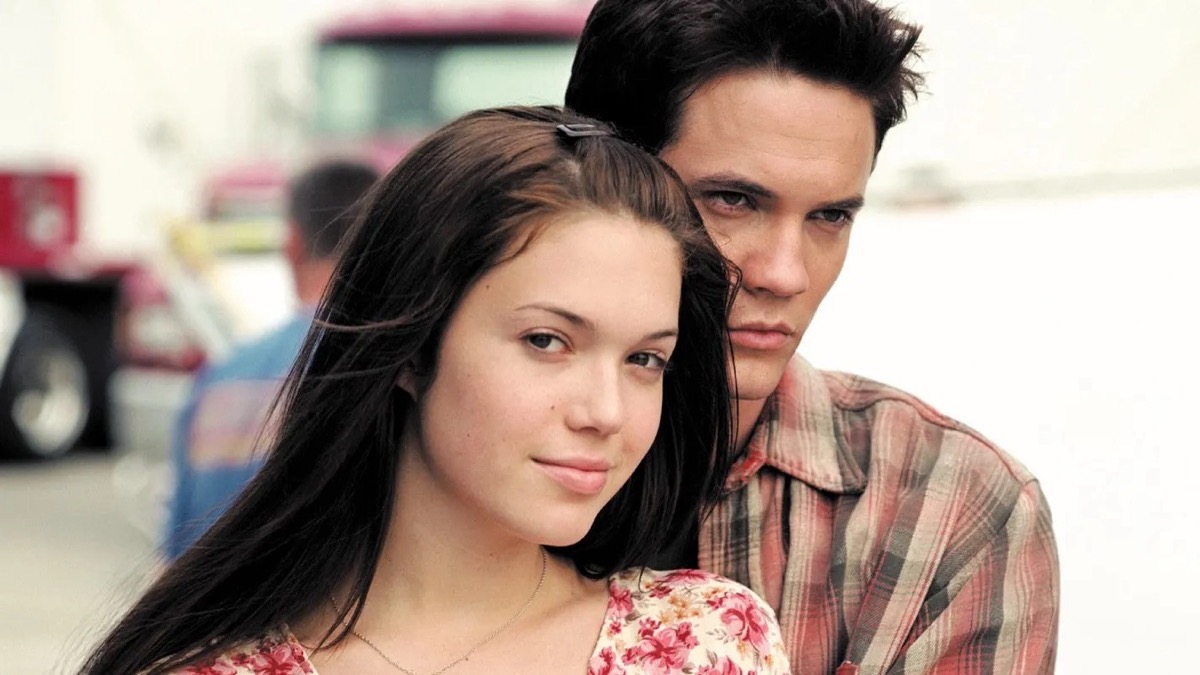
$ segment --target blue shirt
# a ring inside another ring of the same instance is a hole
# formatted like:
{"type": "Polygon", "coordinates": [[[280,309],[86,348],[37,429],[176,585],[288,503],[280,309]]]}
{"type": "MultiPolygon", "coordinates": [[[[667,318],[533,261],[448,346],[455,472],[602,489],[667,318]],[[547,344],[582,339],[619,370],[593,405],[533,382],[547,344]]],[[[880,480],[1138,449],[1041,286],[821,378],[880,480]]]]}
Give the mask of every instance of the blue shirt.
{"type": "Polygon", "coordinates": [[[175,559],[216,521],[262,465],[264,444],[259,437],[272,403],[298,352],[312,320],[312,314],[304,313],[259,339],[238,348],[223,362],[200,370],[195,378],[189,400],[176,421],[172,451],[172,462],[175,474],[175,490],[171,499],[163,549],[168,560],[175,559]]]}

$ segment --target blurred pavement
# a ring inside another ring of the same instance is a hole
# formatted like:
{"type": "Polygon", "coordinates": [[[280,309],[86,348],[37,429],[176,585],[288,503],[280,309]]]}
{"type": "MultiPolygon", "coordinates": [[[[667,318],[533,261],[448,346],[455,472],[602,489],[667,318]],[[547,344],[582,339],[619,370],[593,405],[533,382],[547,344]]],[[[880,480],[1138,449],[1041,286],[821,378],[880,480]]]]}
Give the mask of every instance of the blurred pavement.
{"type": "Polygon", "coordinates": [[[0,463],[0,631],[0,675],[31,675],[73,672],[101,631],[135,595],[154,569],[156,559],[152,539],[134,521],[138,507],[126,488],[117,489],[116,459],[105,454],[83,452],[52,463],[0,463]]]}

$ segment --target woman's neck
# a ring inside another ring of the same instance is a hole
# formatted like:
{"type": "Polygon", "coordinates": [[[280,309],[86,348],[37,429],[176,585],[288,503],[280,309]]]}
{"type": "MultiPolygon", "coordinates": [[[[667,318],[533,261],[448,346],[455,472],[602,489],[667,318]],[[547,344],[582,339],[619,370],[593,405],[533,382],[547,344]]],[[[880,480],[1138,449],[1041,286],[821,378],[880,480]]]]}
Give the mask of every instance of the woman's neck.
{"type": "Polygon", "coordinates": [[[541,547],[534,543],[493,531],[479,524],[446,517],[435,501],[400,485],[392,521],[365,607],[384,621],[388,615],[411,615],[414,611],[426,616],[444,611],[461,613],[464,607],[471,607],[481,615],[510,613],[526,601],[538,583],[543,564],[541,547]]]}
{"type": "Polygon", "coordinates": [[[461,621],[466,607],[484,623],[499,623],[509,618],[531,598],[540,582],[542,599],[581,580],[573,567],[560,561],[547,562],[543,581],[543,548],[503,528],[433,482],[412,448],[405,448],[401,464],[391,522],[360,623],[366,628],[374,624],[386,629],[416,615],[433,622],[440,617],[457,616],[461,621]]]}
{"type": "MultiPolygon", "coordinates": [[[[504,529],[426,480],[411,480],[418,473],[401,466],[390,526],[355,631],[375,643],[388,656],[420,671],[444,665],[447,654],[468,654],[486,643],[493,657],[513,648],[512,640],[524,644],[570,616],[579,627],[580,643],[571,647],[587,658],[604,615],[608,594],[607,583],[584,578],[569,561],[545,554],[541,546],[504,529]]],[[[338,622],[329,604],[290,627],[303,644],[314,645],[338,622]]],[[[355,658],[373,662],[379,658],[356,639],[331,652],[320,652],[316,659],[349,659],[342,665],[329,664],[329,672],[358,672],[355,658]]],[[[344,608],[351,595],[347,582],[335,593],[337,606],[344,608]]]]}

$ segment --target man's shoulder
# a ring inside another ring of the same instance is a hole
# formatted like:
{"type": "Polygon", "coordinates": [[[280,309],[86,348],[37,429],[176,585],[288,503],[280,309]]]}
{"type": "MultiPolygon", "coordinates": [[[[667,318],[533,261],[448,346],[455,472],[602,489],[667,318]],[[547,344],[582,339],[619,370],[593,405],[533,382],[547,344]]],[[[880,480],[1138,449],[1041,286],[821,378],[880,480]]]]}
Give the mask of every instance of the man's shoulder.
{"type": "Polygon", "coordinates": [[[1031,472],[1018,460],[986,436],[965,423],[946,415],[920,398],[902,389],[862,376],[845,372],[818,370],[828,392],[835,432],[839,441],[851,454],[869,462],[899,462],[910,467],[922,467],[950,463],[958,465],[963,473],[977,479],[983,474],[990,481],[1010,482],[1017,487],[1036,479],[1031,472]]]}

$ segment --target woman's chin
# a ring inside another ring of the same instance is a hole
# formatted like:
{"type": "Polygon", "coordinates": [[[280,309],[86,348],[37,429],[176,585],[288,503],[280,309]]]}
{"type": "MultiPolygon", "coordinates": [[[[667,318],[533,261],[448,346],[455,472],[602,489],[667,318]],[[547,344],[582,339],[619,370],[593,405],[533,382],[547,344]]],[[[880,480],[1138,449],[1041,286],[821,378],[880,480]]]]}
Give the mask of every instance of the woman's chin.
{"type": "Polygon", "coordinates": [[[590,530],[594,522],[594,516],[591,520],[577,519],[564,519],[558,522],[554,522],[548,519],[544,519],[528,531],[528,538],[532,541],[536,541],[544,546],[555,547],[566,547],[576,544],[584,538],[590,530]]]}

